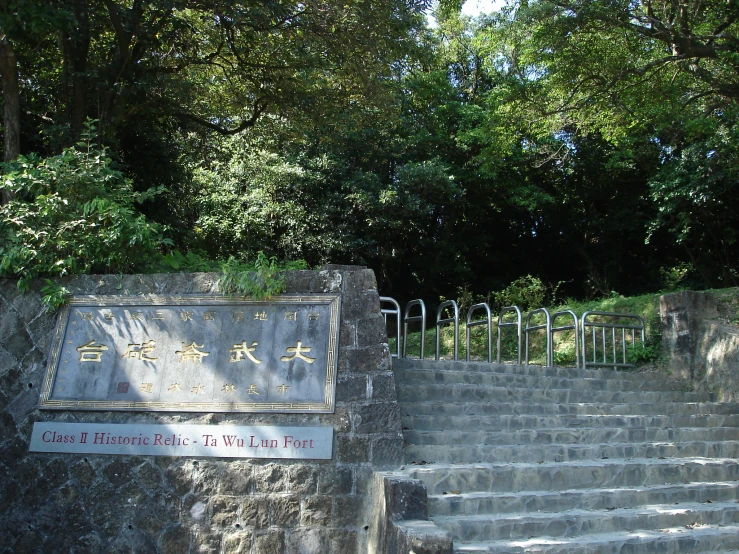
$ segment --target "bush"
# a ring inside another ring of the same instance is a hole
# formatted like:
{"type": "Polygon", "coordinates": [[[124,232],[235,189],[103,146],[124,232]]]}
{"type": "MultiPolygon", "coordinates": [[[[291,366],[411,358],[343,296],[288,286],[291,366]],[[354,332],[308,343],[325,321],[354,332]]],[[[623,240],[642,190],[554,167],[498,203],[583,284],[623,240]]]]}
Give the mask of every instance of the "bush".
{"type": "Polygon", "coordinates": [[[18,286],[26,291],[32,279],[40,276],[49,277],[78,273],[105,272],[127,272],[156,262],[161,255],[160,249],[171,242],[163,237],[163,228],[136,211],[135,204],[152,198],[163,191],[161,187],[140,193],[134,191],[130,180],[114,168],[105,148],[97,148],[92,145],[93,126],[89,123],[82,141],[74,148],[68,148],[59,155],[45,158],[32,154],[2,165],[0,188],[11,191],[15,197],[8,203],[0,207],[0,276],[20,279],[18,286]]]}

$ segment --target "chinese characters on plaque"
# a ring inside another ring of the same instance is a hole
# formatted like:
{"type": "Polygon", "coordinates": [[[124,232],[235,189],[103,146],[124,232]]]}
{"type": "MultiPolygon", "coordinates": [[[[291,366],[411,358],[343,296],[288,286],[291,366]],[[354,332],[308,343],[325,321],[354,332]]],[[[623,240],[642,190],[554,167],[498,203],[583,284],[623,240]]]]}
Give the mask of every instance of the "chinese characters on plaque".
{"type": "Polygon", "coordinates": [[[208,411],[333,412],[338,331],[339,297],[334,295],[280,296],[266,303],[211,296],[165,297],[74,297],[60,315],[41,403],[42,408],[208,411]]]}

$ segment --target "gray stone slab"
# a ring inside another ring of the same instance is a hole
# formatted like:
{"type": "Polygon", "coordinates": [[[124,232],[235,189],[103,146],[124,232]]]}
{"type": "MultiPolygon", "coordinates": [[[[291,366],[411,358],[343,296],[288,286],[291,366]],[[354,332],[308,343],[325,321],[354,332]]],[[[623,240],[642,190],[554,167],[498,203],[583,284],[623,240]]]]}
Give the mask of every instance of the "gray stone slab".
{"type": "Polygon", "coordinates": [[[74,297],[59,317],[40,407],[46,409],[74,409],[239,412],[332,412],[334,408],[338,343],[339,297],[335,295],[281,296],[262,303],[229,297],[185,295],[136,297],[114,296],[74,297]]]}

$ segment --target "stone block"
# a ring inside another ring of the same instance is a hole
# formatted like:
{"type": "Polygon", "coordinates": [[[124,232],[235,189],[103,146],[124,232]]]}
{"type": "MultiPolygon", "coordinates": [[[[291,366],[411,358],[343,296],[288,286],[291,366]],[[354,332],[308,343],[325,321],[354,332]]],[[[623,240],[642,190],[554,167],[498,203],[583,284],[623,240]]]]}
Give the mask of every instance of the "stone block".
{"type": "Polygon", "coordinates": [[[323,269],[319,272],[319,276],[322,281],[322,288],[321,292],[332,293],[340,293],[342,289],[343,281],[342,273],[339,271],[327,269],[323,269]]]}
{"type": "Polygon", "coordinates": [[[91,463],[85,460],[81,460],[70,467],[69,473],[72,478],[77,480],[83,487],[89,487],[96,477],[96,472],[91,463]]]}
{"type": "Polygon", "coordinates": [[[254,466],[254,476],[255,490],[260,493],[278,493],[287,491],[287,476],[288,468],[284,466],[276,464],[270,464],[263,466],[254,466]]]}
{"type": "Polygon", "coordinates": [[[295,493],[302,495],[311,495],[317,493],[318,473],[315,467],[304,465],[295,465],[290,467],[288,480],[289,484],[289,491],[295,493]]]}
{"type": "Polygon", "coordinates": [[[351,467],[346,467],[340,466],[338,467],[330,466],[321,469],[318,486],[318,493],[325,495],[335,494],[340,495],[351,494],[353,487],[353,472],[351,467]]]}
{"type": "Polygon", "coordinates": [[[220,477],[220,484],[217,490],[222,494],[232,494],[236,495],[243,494],[248,494],[254,490],[256,485],[256,481],[254,475],[254,468],[249,462],[231,462],[226,464],[220,477]]]}
{"type": "Polygon", "coordinates": [[[137,457],[112,457],[111,462],[104,467],[101,472],[110,483],[116,487],[128,481],[133,473],[135,468],[141,463],[141,459],[137,457]]]}
{"type": "Polygon", "coordinates": [[[370,455],[370,442],[368,438],[364,436],[340,435],[336,437],[338,450],[337,458],[339,462],[348,463],[368,463],[370,455]]]}
{"type": "Polygon", "coordinates": [[[223,550],[223,554],[251,554],[252,540],[252,533],[245,531],[236,531],[238,532],[229,533],[224,535],[222,540],[223,550]]]}
{"type": "Polygon", "coordinates": [[[349,294],[368,291],[377,291],[377,284],[374,271],[368,269],[352,268],[355,270],[345,273],[345,293],[349,294]]]}
{"type": "Polygon", "coordinates": [[[361,319],[371,315],[380,314],[380,303],[379,296],[375,290],[371,292],[365,292],[347,295],[342,298],[341,314],[341,318],[348,321],[361,319]]]}
{"type": "Polygon", "coordinates": [[[156,490],[162,486],[162,475],[160,469],[148,462],[145,462],[136,469],[135,474],[138,480],[143,486],[149,490],[156,490]]]}
{"type": "Polygon", "coordinates": [[[383,433],[396,433],[401,432],[401,428],[400,409],[398,403],[367,403],[369,404],[355,405],[353,408],[352,421],[353,431],[358,434],[383,433]]]}
{"type": "Polygon", "coordinates": [[[376,400],[392,402],[397,402],[397,396],[394,375],[391,371],[383,374],[372,375],[370,378],[372,382],[372,399],[376,400]]]}
{"type": "Polygon", "coordinates": [[[331,522],[333,509],[333,501],[331,496],[312,496],[304,499],[302,505],[300,516],[300,525],[305,527],[316,526],[327,526],[331,522]]]}
{"type": "Polygon", "coordinates": [[[221,526],[229,526],[235,524],[238,518],[239,506],[239,502],[237,498],[232,496],[218,496],[211,497],[209,501],[211,516],[211,521],[214,525],[221,526]]]}
{"type": "Polygon", "coordinates": [[[165,472],[165,482],[169,484],[176,493],[183,496],[192,490],[192,462],[189,460],[178,460],[177,462],[169,466],[165,472]]]}
{"type": "MultiPolygon", "coordinates": [[[[338,496],[333,499],[334,504],[333,511],[333,517],[332,522],[334,527],[347,527],[361,525],[360,519],[365,498],[358,493],[356,496],[338,496]]],[[[358,476],[357,481],[360,481],[358,476]]]]}
{"type": "Polygon", "coordinates": [[[339,375],[337,379],[336,398],[336,402],[348,402],[363,401],[368,399],[368,386],[369,382],[367,376],[362,374],[348,374],[344,375],[339,375]]]}
{"type": "Polygon", "coordinates": [[[388,346],[384,343],[367,347],[350,349],[345,349],[345,356],[339,357],[338,369],[339,373],[369,373],[377,371],[391,371],[391,358],[388,346]]]}
{"type": "Polygon", "coordinates": [[[330,546],[326,530],[319,528],[297,528],[290,531],[286,538],[286,554],[328,554],[330,546]]]}
{"type": "Polygon", "coordinates": [[[240,519],[245,526],[251,526],[257,529],[263,529],[269,527],[269,506],[268,497],[262,495],[248,496],[243,500],[241,508],[241,515],[240,519]]]}
{"type": "Polygon", "coordinates": [[[300,502],[297,495],[274,495],[270,497],[270,507],[272,524],[281,527],[290,527],[296,525],[300,518],[300,502]]]}
{"type": "Polygon", "coordinates": [[[364,318],[357,321],[356,333],[357,335],[357,346],[360,347],[372,346],[380,344],[387,343],[387,336],[386,332],[385,321],[382,315],[378,313],[377,315],[364,318]]]}
{"type": "Polygon", "coordinates": [[[329,536],[330,543],[329,552],[333,554],[343,554],[351,552],[358,552],[358,543],[357,532],[348,530],[338,529],[332,529],[329,536]]]}
{"type": "Polygon", "coordinates": [[[255,554],[283,554],[285,550],[285,538],[283,530],[269,530],[268,532],[262,535],[258,535],[255,540],[255,554]]]}
{"type": "Polygon", "coordinates": [[[353,348],[357,346],[357,337],[356,324],[342,319],[341,321],[339,335],[339,347],[341,348],[346,347],[353,348]]]}
{"type": "Polygon", "coordinates": [[[382,437],[373,439],[372,444],[371,463],[380,468],[398,468],[403,462],[403,440],[402,435],[398,437],[382,437]]]}

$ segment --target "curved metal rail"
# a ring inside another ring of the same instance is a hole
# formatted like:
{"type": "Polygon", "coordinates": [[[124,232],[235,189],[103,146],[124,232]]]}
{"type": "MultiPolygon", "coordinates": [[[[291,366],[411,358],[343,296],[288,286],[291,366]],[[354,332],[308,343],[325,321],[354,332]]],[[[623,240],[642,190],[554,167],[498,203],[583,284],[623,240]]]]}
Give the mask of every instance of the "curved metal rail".
{"type": "Polygon", "coordinates": [[[562,331],[573,330],[574,332],[575,348],[575,360],[576,368],[580,369],[580,344],[579,339],[578,316],[571,310],[564,310],[553,313],[551,317],[550,340],[550,344],[552,349],[551,358],[553,363],[554,355],[554,333],[562,331]],[[573,320],[573,325],[563,325],[558,327],[554,326],[555,320],[565,316],[571,316],[573,320]]]}
{"type": "Polygon", "coordinates": [[[497,363],[501,363],[501,348],[502,344],[501,331],[502,327],[516,327],[518,340],[517,345],[517,365],[521,366],[522,354],[522,311],[516,306],[509,306],[502,308],[498,316],[497,329],[497,363]],[[503,315],[509,312],[516,313],[518,319],[514,322],[503,322],[503,315]]]}
{"type": "Polygon", "coordinates": [[[471,352],[470,337],[471,328],[487,324],[487,340],[488,344],[487,349],[488,354],[487,359],[488,363],[492,363],[492,316],[490,308],[487,303],[481,303],[471,306],[467,313],[466,324],[466,361],[470,361],[471,352]],[[472,316],[475,311],[479,311],[482,308],[486,313],[486,319],[472,321],[472,316]]]}
{"type": "Polygon", "coordinates": [[[401,309],[399,303],[391,297],[384,297],[380,296],[381,310],[381,314],[384,316],[386,329],[387,329],[387,319],[388,315],[395,316],[396,330],[395,336],[396,340],[396,353],[391,356],[399,359],[401,350],[400,344],[401,332],[401,309]],[[383,308],[382,304],[392,304],[393,308],[383,308]]]}
{"type": "Polygon", "coordinates": [[[403,319],[403,338],[402,357],[407,358],[407,345],[408,323],[420,321],[421,325],[420,350],[420,359],[424,359],[425,337],[426,308],[422,299],[416,299],[410,301],[406,306],[403,319]],[[409,314],[411,310],[415,306],[420,306],[421,311],[420,315],[410,317],[409,314]]]}
{"type": "Polygon", "coordinates": [[[546,329],[546,354],[545,367],[553,367],[552,340],[552,332],[551,317],[549,311],[545,308],[539,308],[528,313],[526,320],[525,333],[525,365],[529,366],[529,336],[531,331],[542,329],[546,329]],[[532,326],[529,325],[533,316],[541,313],[545,315],[545,323],[532,326]]]}
{"type": "Polygon", "coordinates": [[[441,303],[437,309],[436,320],[436,333],[435,356],[435,360],[440,360],[440,326],[450,323],[454,324],[453,360],[458,361],[459,331],[459,311],[457,303],[453,300],[448,300],[441,303]],[[453,317],[441,319],[444,309],[451,307],[453,310],[453,317]]]}

